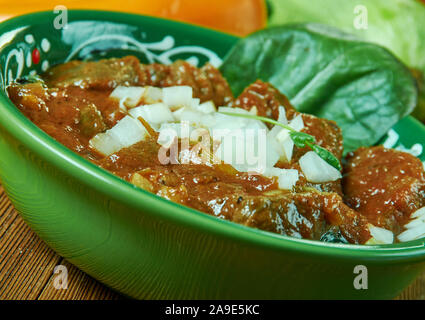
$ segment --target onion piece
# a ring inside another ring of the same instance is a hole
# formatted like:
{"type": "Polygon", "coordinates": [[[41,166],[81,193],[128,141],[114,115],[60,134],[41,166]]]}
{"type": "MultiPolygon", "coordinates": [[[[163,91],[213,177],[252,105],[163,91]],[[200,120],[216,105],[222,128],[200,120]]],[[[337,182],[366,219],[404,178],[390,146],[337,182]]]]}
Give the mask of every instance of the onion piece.
{"type": "Polygon", "coordinates": [[[198,110],[206,114],[210,114],[216,112],[216,108],[214,103],[211,101],[207,101],[197,106],[197,110],[198,110]]]}
{"type": "Polygon", "coordinates": [[[108,156],[114,153],[119,151],[122,147],[122,146],[117,139],[116,139],[107,133],[100,133],[96,135],[89,141],[90,146],[97,151],[102,154],[106,156],[108,156]]]}
{"type": "Polygon", "coordinates": [[[414,212],[411,216],[413,218],[425,217],[425,207],[423,207],[414,212]]]}
{"type": "Polygon", "coordinates": [[[89,141],[90,145],[96,150],[101,153],[107,156],[120,150],[123,148],[128,147],[134,144],[143,140],[148,134],[147,130],[144,127],[139,121],[134,119],[129,116],[126,116],[121,120],[112,128],[103,133],[98,134],[89,141]]]}
{"type": "Polygon", "coordinates": [[[192,126],[187,122],[183,122],[179,123],[166,123],[162,124],[159,130],[159,135],[157,143],[163,146],[171,144],[175,138],[184,139],[190,139],[192,133],[196,128],[192,126]]]}
{"type": "Polygon", "coordinates": [[[250,128],[267,129],[267,127],[262,121],[258,120],[232,116],[219,113],[221,112],[234,113],[241,114],[252,115],[250,112],[241,108],[219,107],[218,109],[218,113],[215,114],[216,120],[216,124],[213,129],[237,129],[250,128]]]}
{"type": "Polygon", "coordinates": [[[399,241],[404,242],[410,241],[418,239],[425,237],[425,222],[422,222],[424,223],[418,225],[413,228],[410,228],[406,230],[400,234],[397,237],[399,241]]]}
{"type": "Polygon", "coordinates": [[[107,133],[116,139],[124,148],[132,145],[143,140],[149,134],[145,128],[140,122],[139,120],[134,119],[129,116],[126,116],[117,123],[114,127],[107,131],[107,133]]]}
{"type": "Polygon", "coordinates": [[[176,121],[181,121],[181,117],[182,113],[186,110],[190,110],[190,109],[186,107],[182,107],[172,112],[173,113],[173,117],[174,117],[176,121]]]}
{"type": "Polygon", "coordinates": [[[125,105],[126,107],[131,108],[135,107],[139,103],[143,96],[145,91],[145,88],[141,87],[131,87],[119,86],[114,89],[110,95],[111,98],[117,99],[125,105]]]}
{"type": "Polygon", "coordinates": [[[143,98],[145,104],[152,104],[162,102],[163,97],[162,88],[147,86],[146,88],[145,86],[145,91],[142,98],[143,98]]]}
{"type": "Polygon", "coordinates": [[[290,121],[288,125],[289,126],[295,130],[297,131],[301,131],[305,126],[304,127],[304,122],[301,114],[299,114],[290,121]]]}
{"type": "MultiPolygon", "coordinates": [[[[275,147],[281,156],[286,162],[290,162],[292,158],[293,153],[294,143],[291,138],[289,130],[276,125],[271,130],[269,134],[271,137],[275,137],[277,144],[275,144],[275,147]]],[[[301,131],[304,127],[304,123],[301,115],[299,115],[294,118],[288,123],[286,116],[286,112],[284,106],[279,106],[279,116],[278,121],[283,124],[288,126],[297,131],[301,131]]]]}
{"type": "Polygon", "coordinates": [[[150,124],[155,126],[166,122],[170,122],[174,121],[174,116],[166,105],[162,103],[152,104],[148,105],[140,106],[129,111],[129,113],[133,118],[138,119],[136,118],[141,117],[145,120],[150,124]]]}
{"type": "Polygon", "coordinates": [[[404,224],[405,231],[398,235],[398,239],[402,242],[404,242],[418,239],[424,237],[425,237],[425,207],[422,207],[414,212],[410,217],[411,217],[411,221],[405,225],[404,224]]]}
{"type": "Polygon", "coordinates": [[[410,229],[415,228],[419,226],[424,225],[425,227],[425,215],[416,218],[412,220],[404,226],[406,229],[410,229]]]}
{"type": "Polygon", "coordinates": [[[216,122],[214,115],[210,114],[205,114],[205,113],[189,108],[185,107],[173,112],[173,114],[174,118],[178,121],[186,121],[190,123],[191,125],[196,126],[204,127],[209,129],[209,128],[213,127],[216,122]]]}
{"type": "Polygon", "coordinates": [[[198,109],[198,108],[200,104],[200,99],[198,98],[192,98],[191,105],[189,106],[193,109],[198,109]]]}
{"type": "Polygon", "coordinates": [[[257,116],[258,114],[258,110],[256,106],[253,106],[249,111],[250,114],[257,116]]]}
{"type": "Polygon", "coordinates": [[[282,130],[277,134],[276,139],[278,142],[281,148],[283,157],[284,157],[287,162],[290,162],[292,158],[294,143],[287,129],[282,128],[282,130]]]}
{"type": "Polygon", "coordinates": [[[372,238],[367,241],[366,243],[367,245],[382,244],[392,244],[394,241],[394,235],[392,231],[383,228],[377,227],[371,224],[368,224],[369,231],[372,237],[372,238]]]}
{"type": "Polygon", "coordinates": [[[274,168],[267,168],[264,174],[263,175],[267,177],[277,177],[278,179],[279,188],[281,189],[288,190],[292,190],[293,188],[296,184],[299,179],[299,172],[295,169],[286,169],[276,168],[272,167],[274,168]]]}
{"type": "Polygon", "coordinates": [[[200,112],[192,109],[185,109],[187,108],[183,109],[181,113],[178,114],[180,122],[181,121],[187,121],[190,123],[199,123],[201,118],[204,115],[200,112]]]}
{"type": "Polygon", "coordinates": [[[268,135],[267,134],[266,140],[267,138],[266,149],[266,168],[273,168],[274,166],[279,160],[282,156],[282,150],[280,145],[278,145],[278,144],[274,138],[268,135]]]}
{"type": "MultiPolygon", "coordinates": [[[[230,113],[243,114],[252,115],[250,112],[244,109],[240,108],[224,107],[223,106],[218,108],[218,112],[225,112],[230,113]]],[[[239,118],[247,121],[251,119],[243,118],[239,118]]],[[[231,117],[234,119],[235,119],[235,117],[231,117]]],[[[256,121],[258,120],[253,120],[256,121]]]]}
{"type": "Polygon", "coordinates": [[[188,86],[173,86],[171,87],[167,87],[162,89],[163,97],[163,102],[167,105],[171,107],[180,106],[184,106],[191,107],[192,105],[192,97],[193,91],[192,87],[188,86]]]}
{"type": "Polygon", "coordinates": [[[301,169],[305,176],[308,181],[315,183],[322,183],[326,182],[335,181],[342,177],[341,173],[335,168],[329,164],[314,152],[313,151],[309,151],[300,158],[299,162],[301,169]]]}
{"type": "MultiPolygon", "coordinates": [[[[278,122],[279,122],[284,125],[286,125],[288,124],[288,120],[287,120],[285,108],[283,106],[279,106],[278,110],[279,110],[278,122]]],[[[275,125],[270,131],[270,135],[272,136],[276,136],[283,128],[277,125],[275,125]]]]}

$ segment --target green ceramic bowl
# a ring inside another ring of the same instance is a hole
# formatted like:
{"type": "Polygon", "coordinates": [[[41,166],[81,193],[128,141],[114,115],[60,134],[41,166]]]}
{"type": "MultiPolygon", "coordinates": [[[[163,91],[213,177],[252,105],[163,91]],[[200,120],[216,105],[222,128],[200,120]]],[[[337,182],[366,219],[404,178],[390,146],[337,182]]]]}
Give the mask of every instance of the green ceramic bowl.
{"type": "MultiPolygon", "coordinates": [[[[52,12],[36,13],[12,19],[0,24],[0,179],[13,204],[33,230],[52,248],[81,269],[105,284],[129,296],[137,298],[262,299],[307,298],[394,298],[425,268],[425,248],[423,239],[403,244],[384,246],[363,246],[331,244],[285,237],[223,221],[191,209],[176,204],[139,189],[90,163],[59,144],[26,119],[8,99],[4,92],[5,86],[11,81],[34,70],[39,72],[51,65],[74,59],[96,59],[106,56],[136,55],[144,62],[168,62],[178,58],[189,59],[194,63],[209,61],[217,65],[238,38],[189,25],[143,16],[99,11],[69,11],[66,29],[58,29],[67,17],[60,17],[52,12]],[[356,290],[353,285],[356,265],[365,265],[368,271],[368,290],[356,290]]],[[[397,132],[404,147],[420,149],[425,145],[425,127],[412,118],[406,118],[395,126],[392,137],[397,132]]]]}

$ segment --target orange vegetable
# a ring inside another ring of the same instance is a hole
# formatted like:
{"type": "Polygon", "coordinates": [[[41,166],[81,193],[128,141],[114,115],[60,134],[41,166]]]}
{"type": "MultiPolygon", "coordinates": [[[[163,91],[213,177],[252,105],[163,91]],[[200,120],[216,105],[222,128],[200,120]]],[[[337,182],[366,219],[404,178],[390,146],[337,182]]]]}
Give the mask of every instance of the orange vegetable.
{"type": "Polygon", "coordinates": [[[226,32],[238,35],[245,35],[261,28],[265,27],[267,15],[266,10],[265,0],[112,0],[62,0],[64,1],[50,0],[37,1],[29,0],[21,0],[14,2],[7,0],[0,0],[0,21],[13,16],[35,11],[52,10],[58,4],[64,5],[69,8],[92,9],[98,9],[130,12],[163,17],[205,26],[226,32]]]}

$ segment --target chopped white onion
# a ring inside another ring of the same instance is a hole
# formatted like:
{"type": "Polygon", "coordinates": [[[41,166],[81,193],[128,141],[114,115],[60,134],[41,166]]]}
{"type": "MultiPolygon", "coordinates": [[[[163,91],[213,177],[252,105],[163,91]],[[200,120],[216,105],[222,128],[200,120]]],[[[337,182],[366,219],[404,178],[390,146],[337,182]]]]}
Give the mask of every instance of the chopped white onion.
{"type": "Polygon", "coordinates": [[[256,106],[253,106],[249,111],[249,113],[256,116],[257,114],[258,116],[258,110],[256,106]]]}
{"type": "MultiPolygon", "coordinates": [[[[286,114],[285,108],[283,106],[279,106],[279,113],[278,122],[279,122],[284,125],[287,125],[288,123],[287,119],[286,114]]],[[[272,136],[276,136],[283,128],[281,126],[276,125],[270,130],[269,134],[272,136]]]]}
{"type": "Polygon", "coordinates": [[[414,212],[411,216],[413,218],[425,217],[425,207],[423,207],[414,212]]]}
{"type": "Polygon", "coordinates": [[[173,117],[174,117],[176,121],[181,121],[181,114],[186,110],[192,110],[186,107],[182,107],[174,111],[173,112],[173,117]]]}
{"type": "Polygon", "coordinates": [[[404,226],[406,229],[410,229],[415,228],[419,226],[425,225],[425,214],[424,216],[418,217],[412,220],[407,224],[404,226]]]}
{"type": "Polygon", "coordinates": [[[287,162],[290,162],[292,158],[294,143],[287,129],[282,128],[282,130],[277,134],[276,139],[281,147],[283,157],[284,157],[287,162]]]}
{"type": "Polygon", "coordinates": [[[163,97],[162,89],[160,88],[148,86],[146,88],[145,86],[145,91],[143,97],[144,102],[147,104],[152,104],[157,103],[162,101],[163,97]]]}
{"type": "Polygon", "coordinates": [[[106,132],[119,141],[123,147],[128,147],[138,142],[143,140],[149,134],[145,128],[140,122],[139,120],[134,119],[129,116],[126,116],[115,125],[115,126],[106,132]]]}
{"type": "Polygon", "coordinates": [[[299,179],[299,172],[295,169],[289,169],[271,168],[267,168],[267,169],[263,175],[269,177],[277,177],[278,179],[279,188],[281,189],[288,190],[292,190],[293,188],[296,184],[299,179]]]}
{"type": "Polygon", "coordinates": [[[304,123],[303,120],[302,115],[298,115],[290,121],[288,125],[292,128],[297,131],[301,131],[304,127],[304,123]]]}
{"type": "Polygon", "coordinates": [[[144,127],[139,121],[132,118],[130,116],[126,116],[121,120],[112,128],[103,133],[98,134],[90,140],[90,145],[99,152],[105,155],[109,155],[143,140],[148,134],[147,130],[144,127]]]}
{"type": "Polygon", "coordinates": [[[418,239],[424,237],[425,237],[425,207],[422,207],[416,211],[412,214],[411,215],[412,220],[404,226],[406,229],[405,231],[398,235],[398,239],[402,242],[404,242],[418,239]]]}
{"type": "Polygon", "coordinates": [[[165,104],[161,103],[157,103],[155,104],[140,106],[129,111],[129,113],[132,117],[136,119],[139,117],[141,117],[151,125],[159,125],[163,123],[175,121],[173,115],[169,109],[165,104]]]}
{"type": "Polygon", "coordinates": [[[197,106],[197,110],[198,110],[206,114],[208,114],[216,112],[216,109],[215,104],[211,101],[207,101],[197,106]]]}
{"type": "Polygon", "coordinates": [[[163,102],[169,106],[171,107],[176,106],[184,106],[191,107],[192,105],[192,93],[193,91],[191,87],[187,86],[174,86],[172,87],[167,87],[162,89],[163,97],[163,102]]]}
{"type": "Polygon", "coordinates": [[[141,87],[131,87],[119,86],[114,89],[110,95],[111,98],[113,98],[117,99],[125,105],[126,107],[131,108],[136,107],[139,102],[142,98],[143,95],[145,91],[145,88],[141,87]]]}
{"type": "Polygon", "coordinates": [[[231,130],[248,128],[251,129],[267,129],[267,127],[262,121],[258,120],[232,116],[219,113],[222,112],[251,115],[250,112],[241,108],[219,107],[217,112],[220,112],[215,114],[216,124],[210,129],[214,130],[219,129],[227,129],[231,130]]]}
{"type": "Polygon", "coordinates": [[[320,157],[313,151],[309,151],[300,158],[299,163],[302,170],[307,180],[314,183],[322,183],[326,182],[335,181],[342,177],[340,171],[333,167],[320,157]]]}
{"type": "Polygon", "coordinates": [[[106,156],[108,156],[114,153],[119,151],[122,147],[120,143],[113,137],[106,133],[100,133],[95,136],[89,141],[90,146],[102,154],[106,156]]]}
{"type": "Polygon", "coordinates": [[[423,222],[423,223],[413,228],[408,229],[398,235],[398,240],[402,242],[405,242],[414,240],[419,239],[425,237],[425,222],[423,222]]]}
{"type": "Polygon", "coordinates": [[[181,123],[163,123],[159,130],[159,136],[157,142],[161,145],[168,145],[173,142],[175,137],[182,139],[190,138],[192,133],[196,128],[192,126],[187,122],[183,122],[181,123]]]}
{"type": "Polygon", "coordinates": [[[282,150],[281,146],[277,143],[276,139],[268,135],[267,134],[266,142],[267,140],[266,149],[266,164],[267,168],[273,168],[274,166],[279,160],[282,156],[282,150]]]}
{"type": "Polygon", "coordinates": [[[180,121],[187,121],[190,123],[199,123],[203,115],[204,114],[200,112],[192,109],[188,109],[184,108],[177,116],[178,116],[180,121]]]}
{"type": "MultiPolygon", "coordinates": [[[[294,143],[291,138],[289,130],[281,127],[282,126],[275,125],[269,133],[270,137],[274,137],[276,140],[275,148],[280,155],[283,160],[287,162],[291,161],[293,153],[294,143]]],[[[301,115],[297,116],[288,123],[284,106],[279,106],[279,115],[278,122],[288,126],[297,131],[301,131],[304,127],[304,123],[301,115]]]]}
{"type": "Polygon", "coordinates": [[[200,99],[198,98],[192,98],[190,107],[193,109],[197,109],[199,107],[200,103],[200,99]]]}
{"type": "Polygon", "coordinates": [[[216,122],[215,116],[212,114],[206,114],[200,111],[195,110],[190,108],[185,107],[173,112],[173,114],[174,118],[178,121],[186,121],[190,123],[191,125],[209,128],[213,127],[216,122]]]}
{"type": "MultiPolygon", "coordinates": [[[[240,108],[224,107],[222,106],[218,108],[218,112],[222,112],[233,113],[240,114],[253,115],[250,112],[244,109],[240,108]]],[[[243,119],[245,120],[247,120],[248,119],[243,119]]],[[[234,116],[233,118],[235,118],[234,116]]],[[[244,118],[240,118],[242,119],[244,118]]]]}
{"type": "Polygon", "coordinates": [[[377,227],[371,224],[368,224],[369,230],[372,237],[372,238],[368,240],[366,244],[372,245],[373,244],[392,244],[394,241],[394,235],[392,231],[383,228],[377,227]]]}

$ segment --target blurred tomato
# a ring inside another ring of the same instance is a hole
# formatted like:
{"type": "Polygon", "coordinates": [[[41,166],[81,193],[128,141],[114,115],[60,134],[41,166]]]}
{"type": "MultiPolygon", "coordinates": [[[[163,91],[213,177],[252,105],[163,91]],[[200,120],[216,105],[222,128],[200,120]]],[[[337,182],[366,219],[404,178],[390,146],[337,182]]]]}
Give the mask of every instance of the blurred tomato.
{"type": "Polygon", "coordinates": [[[56,6],[60,4],[70,8],[111,10],[145,14],[173,19],[210,27],[222,31],[239,35],[245,35],[261,28],[265,26],[267,18],[265,0],[120,0],[116,1],[104,0],[44,0],[40,1],[26,0],[21,0],[14,2],[7,0],[0,0],[0,19],[3,20],[12,16],[36,11],[51,10],[56,6]]]}

